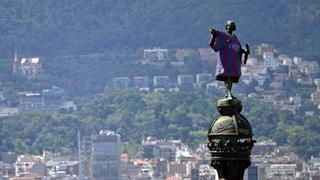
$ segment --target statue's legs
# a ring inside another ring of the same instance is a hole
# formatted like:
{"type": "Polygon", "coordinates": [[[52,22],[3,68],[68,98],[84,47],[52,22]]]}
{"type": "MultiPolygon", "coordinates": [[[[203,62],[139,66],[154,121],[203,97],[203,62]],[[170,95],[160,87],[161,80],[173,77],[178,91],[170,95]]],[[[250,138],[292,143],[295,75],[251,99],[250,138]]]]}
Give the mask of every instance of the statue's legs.
{"type": "Polygon", "coordinates": [[[231,92],[233,82],[232,84],[232,82],[231,77],[228,77],[225,82],[225,86],[227,91],[226,96],[226,98],[231,99],[234,97],[231,92]]]}

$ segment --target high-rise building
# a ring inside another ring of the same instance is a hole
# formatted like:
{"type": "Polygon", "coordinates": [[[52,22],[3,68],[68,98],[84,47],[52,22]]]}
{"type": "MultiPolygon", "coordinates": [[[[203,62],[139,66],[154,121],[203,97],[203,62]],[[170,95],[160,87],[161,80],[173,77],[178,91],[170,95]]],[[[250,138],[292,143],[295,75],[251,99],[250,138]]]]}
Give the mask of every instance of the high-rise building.
{"type": "Polygon", "coordinates": [[[80,132],[79,130],[78,132],[78,145],[79,163],[79,180],[84,180],[88,178],[91,174],[91,171],[90,167],[91,163],[91,152],[92,148],[91,141],[91,137],[85,136],[81,137],[80,132]]]}
{"type": "Polygon", "coordinates": [[[120,135],[115,133],[111,131],[105,131],[101,130],[98,135],[93,135],[92,138],[92,175],[95,180],[118,180],[120,179],[120,175],[119,171],[120,167],[120,135]]]}
{"type": "Polygon", "coordinates": [[[244,176],[244,180],[257,180],[259,179],[258,176],[259,178],[258,173],[258,167],[253,165],[249,167],[245,172],[244,176]]]}

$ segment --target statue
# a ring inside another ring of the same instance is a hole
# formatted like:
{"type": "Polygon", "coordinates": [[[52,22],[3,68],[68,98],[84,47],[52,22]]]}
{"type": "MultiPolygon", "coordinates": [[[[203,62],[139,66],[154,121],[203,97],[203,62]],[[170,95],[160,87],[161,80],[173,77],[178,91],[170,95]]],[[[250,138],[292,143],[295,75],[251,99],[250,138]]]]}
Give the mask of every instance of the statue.
{"type": "Polygon", "coordinates": [[[225,27],[226,32],[222,32],[212,28],[210,30],[212,36],[209,44],[214,51],[218,52],[219,50],[220,58],[217,63],[215,76],[216,80],[223,81],[225,82],[227,92],[226,94],[226,98],[231,99],[235,99],[231,92],[232,87],[232,83],[238,83],[241,73],[242,56],[244,53],[244,64],[246,64],[247,59],[250,52],[248,43],[245,45],[247,49],[243,49],[241,45],[237,36],[232,32],[236,30],[235,21],[229,20],[225,27]]]}
{"type": "Polygon", "coordinates": [[[217,63],[216,72],[215,76],[217,80],[225,82],[227,92],[226,97],[217,101],[217,109],[220,115],[214,117],[208,129],[208,141],[207,145],[211,156],[211,166],[217,170],[219,179],[228,180],[238,180],[243,179],[245,169],[249,167],[251,163],[250,159],[252,147],[254,146],[253,132],[250,124],[246,117],[241,114],[242,108],[242,102],[231,94],[232,83],[238,83],[241,73],[242,57],[244,53],[244,59],[243,63],[246,64],[250,52],[248,43],[245,49],[243,49],[236,35],[232,34],[236,29],[235,21],[228,21],[225,28],[227,32],[222,32],[214,29],[210,29],[212,36],[209,44],[213,50],[220,53],[220,58],[217,63]]]}

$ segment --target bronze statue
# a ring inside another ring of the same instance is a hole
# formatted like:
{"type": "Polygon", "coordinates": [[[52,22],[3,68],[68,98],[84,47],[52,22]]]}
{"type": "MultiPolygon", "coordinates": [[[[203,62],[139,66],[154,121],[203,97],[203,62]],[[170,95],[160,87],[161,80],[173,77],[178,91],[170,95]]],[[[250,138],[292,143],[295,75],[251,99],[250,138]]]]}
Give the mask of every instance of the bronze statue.
{"type": "Polygon", "coordinates": [[[235,21],[229,20],[225,27],[226,32],[219,31],[215,29],[211,28],[210,31],[212,35],[211,39],[209,44],[215,52],[219,52],[221,58],[217,62],[216,71],[216,75],[215,73],[216,80],[223,81],[225,82],[227,92],[226,96],[229,100],[234,98],[231,92],[232,87],[232,83],[238,83],[241,73],[242,56],[244,53],[244,64],[246,64],[247,59],[250,52],[248,43],[245,45],[247,49],[243,49],[237,36],[232,32],[236,30],[236,26],[235,21]]]}

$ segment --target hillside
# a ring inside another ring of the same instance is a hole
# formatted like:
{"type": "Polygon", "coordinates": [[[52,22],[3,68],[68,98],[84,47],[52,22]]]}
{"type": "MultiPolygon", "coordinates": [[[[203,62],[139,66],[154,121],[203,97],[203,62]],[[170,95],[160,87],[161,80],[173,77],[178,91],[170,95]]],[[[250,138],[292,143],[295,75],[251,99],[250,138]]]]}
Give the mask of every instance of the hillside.
{"type": "Polygon", "coordinates": [[[275,0],[262,1],[236,0],[227,1],[221,0],[214,1],[206,0],[199,1],[189,0],[170,0],[157,1],[145,0],[135,1],[123,0],[119,1],[113,0],[93,0],[89,1],[85,0],[70,1],[66,0],[1,0],[0,5],[0,47],[1,51],[0,57],[12,57],[14,49],[18,49],[22,55],[44,55],[82,54],[107,51],[111,49],[126,48],[134,49],[155,46],[170,48],[190,48],[207,47],[209,35],[208,28],[212,26],[222,30],[227,19],[234,19],[239,27],[237,33],[243,43],[257,44],[263,42],[274,44],[283,51],[315,59],[320,57],[320,52],[317,43],[320,39],[316,34],[320,28],[320,2],[315,0],[285,0],[281,1],[275,0]]]}
{"type": "MultiPolygon", "coordinates": [[[[129,142],[133,147],[141,143],[142,137],[153,136],[163,139],[179,139],[193,147],[198,147],[199,144],[205,143],[207,139],[206,135],[208,127],[212,117],[218,114],[215,110],[217,99],[223,95],[215,89],[210,97],[203,95],[199,90],[191,93],[151,93],[149,94],[125,91],[121,92],[111,92],[97,96],[95,99],[85,104],[80,105],[79,110],[72,114],[68,115],[62,115],[37,112],[33,112],[5,118],[0,118],[0,151],[13,151],[19,153],[40,153],[44,150],[59,152],[69,152],[76,151],[77,130],[79,130],[85,135],[89,136],[101,129],[110,129],[120,133],[124,142],[129,142]]],[[[251,124],[253,129],[255,139],[273,138],[279,145],[286,145],[289,147],[301,157],[307,158],[319,155],[320,145],[320,136],[318,132],[320,127],[320,123],[316,116],[304,117],[292,114],[290,111],[281,111],[271,107],[270,105],[262,102],[243,98],[244,109],[242,113],[247,117],[251,124]]]]}

